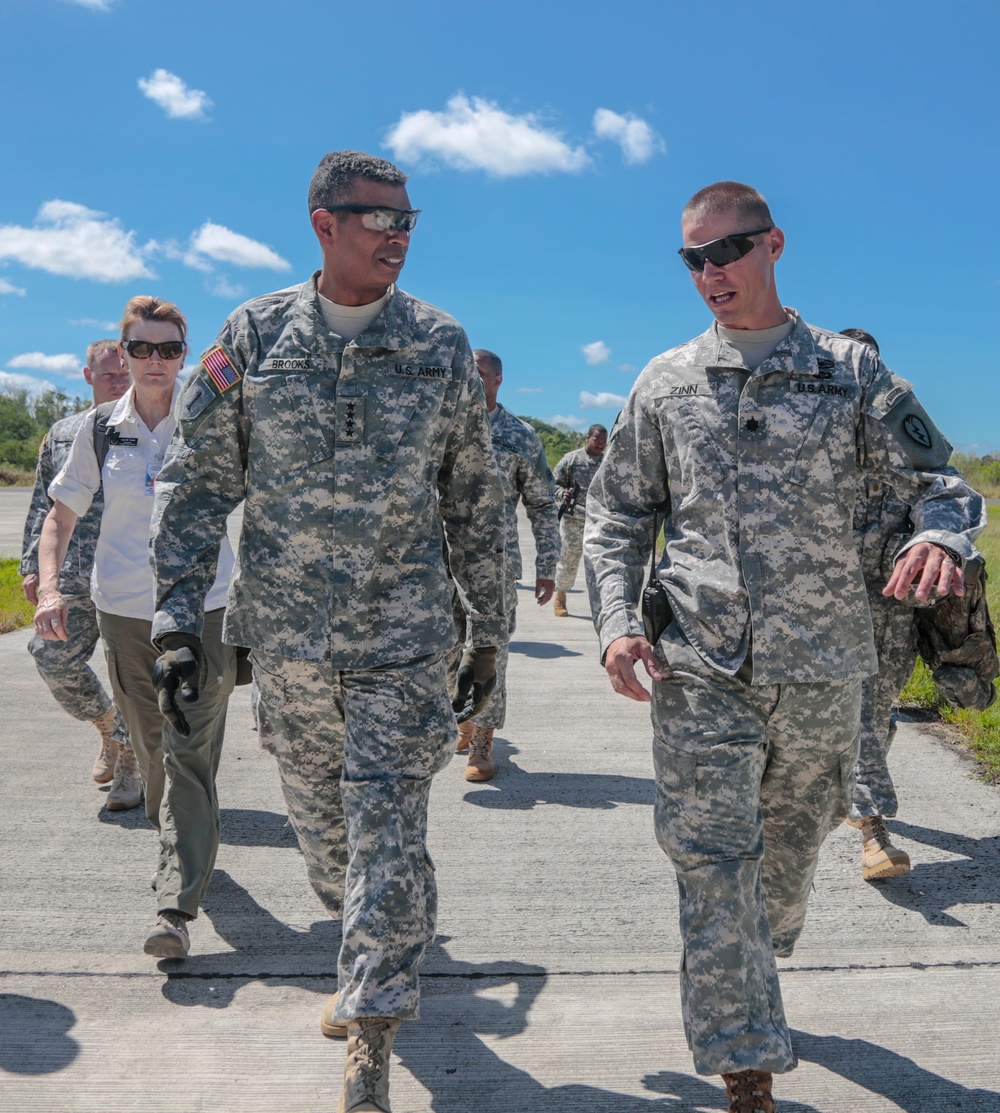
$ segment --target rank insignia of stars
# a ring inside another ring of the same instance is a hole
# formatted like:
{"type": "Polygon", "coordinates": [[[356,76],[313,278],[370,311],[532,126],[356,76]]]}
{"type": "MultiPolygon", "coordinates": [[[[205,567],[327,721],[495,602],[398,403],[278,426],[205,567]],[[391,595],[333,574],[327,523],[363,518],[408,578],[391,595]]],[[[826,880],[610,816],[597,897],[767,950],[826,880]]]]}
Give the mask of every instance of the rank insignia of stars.
{"type": "Polygon", "coordinates": [[[209,376],[219,392],[223,393],[240,381],[241,375],[233,366],[224,350],[220,347],[216,347],[203,358],[202,362],[209,376]]]}

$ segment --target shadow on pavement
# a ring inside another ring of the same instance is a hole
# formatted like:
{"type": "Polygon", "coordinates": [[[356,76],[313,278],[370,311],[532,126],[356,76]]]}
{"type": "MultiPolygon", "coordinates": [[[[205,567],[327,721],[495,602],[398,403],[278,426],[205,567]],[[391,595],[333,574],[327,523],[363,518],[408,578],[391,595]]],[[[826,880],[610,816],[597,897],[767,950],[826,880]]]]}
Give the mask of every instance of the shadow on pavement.
{"type": "MultiPolygon", "coordinates": [[[[868,1041],[831,1036],[819,1036],[793,1030],[793,1045],[800,1059],[815,1063],[872,1093],[880,1095],[891,1101],[905,1113],[949,1113],[960,1110],[964,1113],[995,1113],[1000,1107],[1000,1092],[969,1088],[923,1068],[907,1057],[868,1041]]],[[[786,1102],[780,1106],[785,1111],[786,1102]]]]}
{"type": "Polygon", "coordinates": [[[509,645],[509,651],[512,655],[516,653],[528,657],[540,659],[553,659],[567,657],[584,656],[580,651],[570,649],[562,645],[553,643],[543,642],[511,641],[509,645]]]}
{"type": "Polygon", "coordinates": [[[944,926],[966,927],[964,923],[946,910],[962,904],[1000,903],[1000,836],[990,836],[979,839],[890,819],[886,824],[889,832],[958,856],[959,860],[940,862],[920,862],[918,856],[913,856],[914,865],[910,873],[887,882],[875,883],[880,894],[897,906],[919,912],[929,924],[944,926]]]}
{"type": "Polygon", "coordinates": [[[587,809],[612,809],[621,804],[653,805],[655,794],[654,779],[608,774],[549,772],[526,772],[511,759],[519,751],[504,739],[497,737],[494,743],[495,779],[465,794],[464,800],[484,808],[527,811],[539,805],[554,804],[587,809]]]}
{"type": "Polygon", "coordinates": [[[247,808],[221,808],[220,813],[221,843],[236,846],[298,849],[298,842],[286,814],[247,808]]]}
{"type": "Polygon", "coordinates": [[[340,923],[329,918],[313,922],[307,931],[299,931],[278,920],[224,871],[216,869],[202,908],[217,933],[234,951],[212,954],[191,954],[183,963],[172,960],[162,960],[157,967],[168,976],[162,988],[163,995],[174,1004],[222,1009],[231,1004],[240,988],[252,982],[286,986],[291,985],[325,995],[335,992],[337,960],[341,941],[340,923]],[[291,973],[277,973],[268,968],[279,960],[282,968],[291,973]],[[328,971],[329,983],[320,985],[324,975],[316,973],[317,968],[328,971]],[[303,973],[294,972],[295,959],[302,960],[303,973]],[[253,969],[248,969],[248,960],[252,960],[253,969]]]}
{"type": "Polygon", "coordinates": [[[0,994],[0,1070],[22,1075],[39,1075],[57,1072],[71,1065],[80,1053],[80,1045],[68,1032],[76,1023],[76,1016],[70,1008],[56,1001],[13,994],[0,994]]]}

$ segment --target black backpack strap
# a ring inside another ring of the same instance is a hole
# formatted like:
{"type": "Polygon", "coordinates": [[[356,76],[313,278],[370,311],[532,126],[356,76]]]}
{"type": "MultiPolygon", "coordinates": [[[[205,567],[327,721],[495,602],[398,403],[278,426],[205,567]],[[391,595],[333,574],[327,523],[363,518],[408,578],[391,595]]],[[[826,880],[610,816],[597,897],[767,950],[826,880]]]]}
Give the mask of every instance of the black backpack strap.
{"type": "Polygon", "coordinates": [[[103,472],[103,467],[116,431],[115,427],[110,425],[110,419],[117,402],[113,400],[96,406],[96,415],[93,430],[93,440],[99,471],[103,472]]]}

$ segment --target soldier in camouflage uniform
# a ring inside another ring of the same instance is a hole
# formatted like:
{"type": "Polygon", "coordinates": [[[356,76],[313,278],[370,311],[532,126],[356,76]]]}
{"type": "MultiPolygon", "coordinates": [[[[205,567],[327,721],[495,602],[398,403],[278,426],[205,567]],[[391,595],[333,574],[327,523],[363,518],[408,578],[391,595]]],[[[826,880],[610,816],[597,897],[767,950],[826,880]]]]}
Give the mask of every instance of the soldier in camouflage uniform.
{"type": "Polygon", "coordinates": [[[566,453],[557,463],[553,473],[563,504],[559,521],[561,547],[556,573],[554,611],[555,617],[568,617],[567,592],[573,589],[583,549],[583,539],[587,493],[602,461],[607,441],[607,430],[603,425],[595,424],[589,428],[584,446],[566,453]]]}
{"type": "MultiPolygon", "coordinates": [[[[121,754],[129,744],[127,728],[103,685],[88,663],[99,640],[95,607],[90,594],[90,581],[104,501],[99,494],[86,515],[79,521],[60,572],[59,586],[68,603],[68,641],[51,641],[35,635],[27,644],[39,673],[62,708],[74,719],[92,722],[102,739],[91,775],[98,784],[112,783],[104,805],[110,810],[126,810],[138,806],[141,796],[138,779],[130,775],[132,754],[121,754]]],[[[47,488],[64,465],[74,438],[85,417],[86,410],[55,422],[40,445],[31,502],[25,525],[19,571],[25,598],[37,606],[39,578],[38,545],[43,524],[52,504],[47,488]]],[[[116,341],[107,338],[88,345],[83,375],[92,388],[95,405],[121,398],[132,382],[118,355],[116,341]]]]}
{"type": "MultiPolygon", "coordinates": [[[[554,481],[542,445],[533,429],[508,411],[496,399],[502,379],[502,361],[494,352],[476,348],[474,355],[476,366],[483,381],[494,453],[504,490],[507,541],[504,603],[509,637],[513,635],[516,623],[517,585],[523,570],[518,542],[517,503],[523,501],[534,536],[536,551],[535,599],[538,605],[544,605],[552,596],[555,570],[560,544],[554,481]]],[[[496,685],[484,711],[459,724],[459,751],[469,750],[465,779],[474,782],[489,781],[495,773],[492,751],[494,730],[504,727],[506,711],[506,673],[508,646],[501,643],[497,651],[496,685]]],[[[449,674],[457,669],[457,654],[449,654],[449,674]]],[[[454,687],[453,678],[449,675],[449,687],[454,687]]]]}
{"type": "Polygon", "coordinates": [[[949,451],[905,382],[888,370],[869,347],[807,324],[778,300],[773,273],[785,241],[760,193],[728,181],[696,193],[683,212],[683,257],[716,321],[705,334],[654,359],[641,374],[612,433],[604,463],[590,490],[584,546],[588,582],[604,665],[616,692],[652,704],[656,836],[675,866],[680,894],[682,1001],[686,1032],[698,1073],[724,1075],[731,1110],[772,1112],[771,1077],[796,1065],[782,1006],[775,955],[790,955],[799,934],[822,840],[848,814],[857,749],[861,678],[877,670],[864,582],[851,528],[858,478],[870,473],[892,483],[911,507],[914,529],[883,592],[900,599],[963,591],[961,568],[985,519],[984,501],[946,463],[949,451]],[[666,545],[654,577],[673,611],[648,642],[636,612],[656,531],[662,522],[666,545]],[[654,682],[652,697],[635,676],[639,659],[654,682]]]}
{"type": "Polygon", "coordinates": [[[455,638],[442,538],[447,537],[451,571],[471,604],[472,668],[482,689],[493,675],[496,647],[507,637],[502,602],[504,544],[502,491],[493,459],[482,386],[466,335],[452,317],[395,287],[416,221],[399,168],[362,152],[342,151],[324,156],[309,187],[309,209],[324,267],[305,283],[250,301],[233,312],[178,399],[178,430],[156,485],[156,528],[152,546],[157,585],[156,640],[201,629],[201,604],[229,512],[245,499],[239,556],[226,611],[225,639],[250,648],[259,690],[260,741],[276,758],[289,811],[314,889],[333,917],[343,919],[337,994],[326,1004],[321,1030],[348,1036],[348,1059],[340,1112],[388,1107],[389,1051],[399,1021],[418,1017],[418,965],[435,928],[436,886],[425,842],[430,778],[445,766],[456,743],[456,722],[446,692],[443,655],[455,638]]]}

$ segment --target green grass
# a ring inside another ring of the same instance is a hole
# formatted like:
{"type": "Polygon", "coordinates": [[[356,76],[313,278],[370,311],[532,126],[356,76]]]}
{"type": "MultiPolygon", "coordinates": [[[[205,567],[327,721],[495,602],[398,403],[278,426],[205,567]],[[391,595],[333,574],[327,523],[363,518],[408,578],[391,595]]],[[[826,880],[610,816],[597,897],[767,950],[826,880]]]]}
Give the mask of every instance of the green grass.
{"type": "Polygon", "coordinates": [[[35,608],[27,602],[21,590],[22,578],[18,571],[19,560],[14,559],[0,559],[0,635],[31,624],[35,608]]]}
{"type": "MultiPolygon", "coordinates": [[[[980,764],[985,778],[992,783],[1000,783],[1000,699],[985,712],[966,711],[955,709],[939,701],[928,668],[918,659],[914,673],[900,695],[900,706],[913,706],[936,710],[942,719],[957,729],[980,764]]],[[[977,541],[977,546],[985,558],[988,577],[987,598],[994,624],[1000,616],[1000,506],[989,506],[988,511],[989,518],[987,528],[977,541]]]]}

